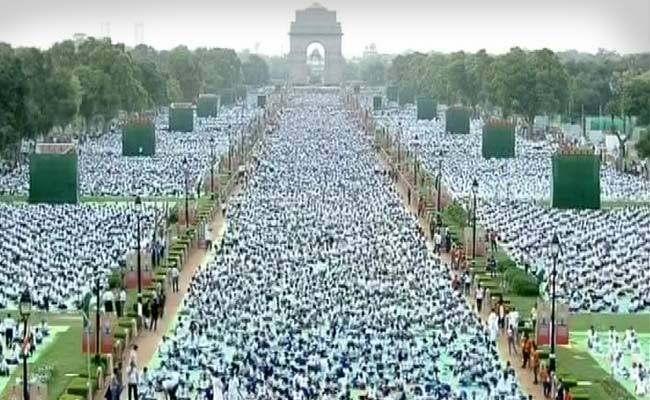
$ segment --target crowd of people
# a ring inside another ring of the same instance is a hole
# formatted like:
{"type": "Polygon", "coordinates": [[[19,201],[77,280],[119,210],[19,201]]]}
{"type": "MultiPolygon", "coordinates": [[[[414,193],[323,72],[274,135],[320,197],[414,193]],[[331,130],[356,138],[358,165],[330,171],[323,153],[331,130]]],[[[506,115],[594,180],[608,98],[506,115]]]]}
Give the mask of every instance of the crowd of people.
{"type": "Polygon", "coordinates": [[[650,351],[648,348],[648,342],[642,342],[633,327],[629,327],[623,334],[619,334],[613,327],[610,327],[606,334],[601,334],[591,325],[587,335],[587,346],[592,355],[598,358],[606,359],[611,367],[610,373],[616,378],[633,382],[635,394],[640,397],[650,394],[650,371],[647,366],[650,365],[650,351]]]}
{"type": "Polygon", "coordinates": [[[137,247],[137,218],[141,218],[141,246],[144,250],[152,244],[154,218],[164,216],[158,205],[145,202],[141,210],[132,204],[119,203],[68,205],[31,205],[16,203],[0,203],[0,214],[3,218],[0,233],[0,309],[15,309],[22,292],[28,287],[35,308],[46,311],[77,309],[82,297],[95,281],[96,274],[100,274],[103,286],[108,287],[108,277],[112,271],[126,267],[126,256],[128,251],[137,247]]]}
{"type": "Polygon", "coordinates": [[[414,216],[405,211],[385,172],[377,166],[369,139],[363,136],[336,94],[306,94],[293,98],[283,117],[279,133],[270,138],[257,159],[258,165],[246,191],[234,199],[228,209],[229,227],[214,262],[202,269],[192,281],[174,332],[160,344],[157,367],[143,379],[138,379],[138,389],[147,398],[160,391],[175,399],[205,396],[216,399],[257,398],[330,399],[348,398],[352,393],[367,398],[424,396],[431,399],[524,400],[513,370],[500,364],[495,344],[485,327],[452,287],[448,269],[428,251],[414,216]]]}
{"type": "MultiPolygon", "coordinates": [[[[646,207],[593,210],[560,210],[514,201],[490,202],[480,202],[477,211],[477,217],[481,225],[498,233],[500,244],[522,268],[537,275],[546,283],[551,278],[552,258],[549,251],[552,234],[557,233],[561,243],[561,252],[557,264],[558,276],[556,290],[558,300],[567,303],[571,312],[642,312],[650,310],[650,208],[646,207]]],[[[549,286],[543,283],[542,290],[548,293],[549,286]]]]}
{"type": "MultiPolygon", "coordinates": [[[[81,196],[133,196],[138,195],[146,197],[167,196],[182,196],[185,192],[185,170],[188,175],[188,189],[191,195],[196,192],[197,183],[202,181],[203,174],[209,171],[212,155],[217,163],[223,154],[227,154],[229,143],[238,143],[241,139],[241,132],[253,122],[257,112],[255,108],[232,107],[222,109],[222,113],[217,117],[195,119],[194,131],[190,133],[167,132],[167,114],[162,114],[155,119],[156,131],[156,154],[152,157],[122,157],[122,136],[119,130],[88,140],[79,146],[79,188],[81,196]]],[[[29,188],[29,167],[23,167],[0,173],[0,195],[27,195],[29,188]]]]}
{"type": "MultiPolygon", "coordinates": [[[[475,178],[479,183],[479,196],[488,199],[513,199],[529,201],[541,201],[550,199],[551,187],[551,156],[555,151],[557,146],[548,142],[528,140],[516,135],[516,159],[484,159],[481,154],[481,131],[483,124],[482,119],[471,120],[469,135],[445,134],[445,124],[443,118],[431,120],[416,120],[413,110],[406,109],[392,114],[387,114],[380,118],[391,128],[391,135],[399,138],[403,151],[416,151],[425,168],[435,175],[441,165],[444,185],[456,197],[469,197],[472,182],[475,178]]],[[[603,200],[620,201],[650,201],[650,182],[642,177],[617,172],[612,165],[601,165],[601,191],[603,200]]]]}

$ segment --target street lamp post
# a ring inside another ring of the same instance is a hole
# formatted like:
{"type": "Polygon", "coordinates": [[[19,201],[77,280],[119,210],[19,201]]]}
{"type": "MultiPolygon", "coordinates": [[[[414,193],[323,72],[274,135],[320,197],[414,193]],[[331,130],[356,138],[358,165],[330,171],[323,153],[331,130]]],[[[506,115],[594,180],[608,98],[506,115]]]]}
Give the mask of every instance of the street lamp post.
{"type": "Polygon", "coordinates": [[[188,162],[187,157],[184,157],[182,162],[183,164],[184,179],[185,191],[185,224],[186,230],[189,229],[189,196],[188,189],[189,191],[188,185],[189,175],[188,162]]]}
{"type": "Polygon", "coordinates": [[[475,260],[476,256],[476,216],[477,202],[478,186],[478,182],[475,177],[472,184],[473,209],[472,214],[472,220],[473,224],[472,229],[472,234],[473,238],[472,243],[472,260],[475,260]]]}
{"type": "Polygon", "coordinates": [[[401,172],[401,122],[399,123],[398,134],[398,168],[401,172]]]}
{"type": "Polygon", "coordinates": [[[214,200],[214,147],[214,138],[210,137],[210,157],[211,155],[210,162],[210,183],[211,199],[214,200]]]}
{"type": "Polygon", "coordinates": [[[231,133],[231,127],[229,124],[227,129],[228,131],[228,171],[230,175],[232,171],[232,152],[231,133]]]}
{"type": "Polygon", "coordinates": [[[551,278],[552,280],[552,291],[551,295],[552,299],[551,310],[551,335],[550,344],[549,367],[550,371],[556,371],[556,354],[555,350],[556,344],[556,321],[555,323],[556,316],[555,312],[556,298],[556,288],[557,266],[557,262],[560,251],[560,243],[557,234],[555,233],[552,238],[550,250],[553,261],[553,266],[551,278]]]}
{"type": "Polygon", "coordinates": [[[441,151],[440,157],[438,161],[438,175],[436,184],[437,200],[437,206],[436,208],[438,213],[442,212],[441,211],[441,190],[442,168],[442,153],[441,151]]]}
{"type": "Polygon", "coordinates": [[[23,324],[23,395],[23,400],[29,400],[28,375],[28,371],[27,360],[28,356],[27,347],[27,343],[29,335],[28,332],[28,320],[31,313],[32,305],[31,297],[28,288],[21,295],[19,305],[19,311],[23,324]]]}
{"type": "Polygon", "coordinates": [[[100,292],[101,288],[100,283],[100,276],[97,263],[93,263],[93,273],[95,280],[95,295],[96,299],[95,316],[96,327],[95,328],[95,357],[94,355],[96,365],[100,364],[99,363],[100,357],[100,309],[101,305],[100,300],[100,292]]]}
{"type": "Polygon", "coordinates": [[[141,282],[142,282],[141,275],[141,217],[142,201],[140,196],[136,196],[135,201],[136,210],[137,240],[137,279],[138,299],[140,299],[142,291],[141,282]]]}

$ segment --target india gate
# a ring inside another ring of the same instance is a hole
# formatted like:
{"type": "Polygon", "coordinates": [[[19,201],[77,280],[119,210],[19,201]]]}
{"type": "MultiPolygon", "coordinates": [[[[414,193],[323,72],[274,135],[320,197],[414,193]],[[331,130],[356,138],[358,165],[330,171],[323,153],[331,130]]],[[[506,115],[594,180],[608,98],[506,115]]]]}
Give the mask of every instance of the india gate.
{"type": "Polygon", "coordinates": [[[336,12],[327,9],[317,2],[305,9],[296,11],[295,20],[291,24],[289,35],[290,39],[290,52],[288,56],[289,66],[289,80],[291,84],[298,85],[314,84],[337,85],[343,81],[344,60],[341,50],[342,32],[341,25],[337,20],[336,12]]]}

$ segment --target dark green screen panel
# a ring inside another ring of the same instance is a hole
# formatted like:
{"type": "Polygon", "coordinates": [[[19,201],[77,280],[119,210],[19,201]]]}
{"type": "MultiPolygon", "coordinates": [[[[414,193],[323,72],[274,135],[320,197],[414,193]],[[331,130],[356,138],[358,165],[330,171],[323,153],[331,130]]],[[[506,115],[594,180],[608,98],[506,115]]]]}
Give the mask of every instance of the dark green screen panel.
{"type": "Polygon", "coordinates": [[[553,208],[568,209],[599,209],[601,205],[600,202],[600,160],[596,155],[590,154],[558,154],[553,156],[552,161],[552,174],[551,195],[553,208]]]}
{"type": "Polygon", "coordinates": [[[514,125],[506,121],[493,120],[488,122],[483,126],[482,137],[482,156],[485,158],[515,158],[515,132],[514,125]]]}
{"type": "Polygon", "coordinates": [[[470,131],[470,123],[471,109],[464,107],[449,107],[446,112],[445,124],[447,133],[460,134],[468,134],[470,131]]]}
{"type": "Polygon", "coordinates": [[[382,100],[383,100],[381,96],[374,96],[373,99],[373,110],[380,110],[382,107],[382,100]]]}
{"type": "Polygon", "coordinates": [[[201,94],[198,99],[197,104],[197,117],[205,118],[208,117],[216,117],[218,113],[219,97],[214,94],[201,94]]]}
{"type": "Polygon", "coordinates": [[[55,153],[40,154],[34,153],[30,156],[29,199],[29,203],[47,203],[51,204],[78,203],[79,199],[79,183],[78,156],[76,150],[65,154],[55,153]]]}
{"type": "Polygon", "coordinates": [[[266,95],[258,95],[257,98],[257,105],[258,107],[265,108],[267,99],[266,95]]]}
{"type": "Polygon", "coordinates": [[[194,120],[193,110],[190,104],[172,104],[169,111],[169,127],[170,131],[187,132],[193,132],[193,118],[194,120]]]}
{"type": "Polygon", "coordinates": [[[127,123],[122,130],[122,156],[151,156],[155,155],[155,149],[156,141],[154,124],[149,120],[136,120],[127,123]]]}
{"type": "Polygon", "coordinates": [[[419,97],[417,100],[417,120],[433,120],[436,116],[436,104],[432,97],[419,97]]]}

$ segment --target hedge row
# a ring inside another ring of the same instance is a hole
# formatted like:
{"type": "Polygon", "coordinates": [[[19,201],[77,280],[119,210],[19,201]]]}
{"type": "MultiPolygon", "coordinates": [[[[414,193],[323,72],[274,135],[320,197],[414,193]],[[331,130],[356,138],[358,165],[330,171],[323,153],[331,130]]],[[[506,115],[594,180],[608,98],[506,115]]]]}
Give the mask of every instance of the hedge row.
{"type": "MultiPolygon", "coordinates": [[[[88,372],[84,370],[71,380],[65,388],[63,394],[57,400],[85,400],[87,397],[87,392],[88,372]]],[[[91,359],[91,366],[96,371],[100,368],[106,375],[108,366],[108,359],[105,355],[101,355],[98,363],[91,359]]],[[[93,395],[99,388],[97,380],[97,371],[95,375],[90,377],[90,382],[93,395]]]]}

